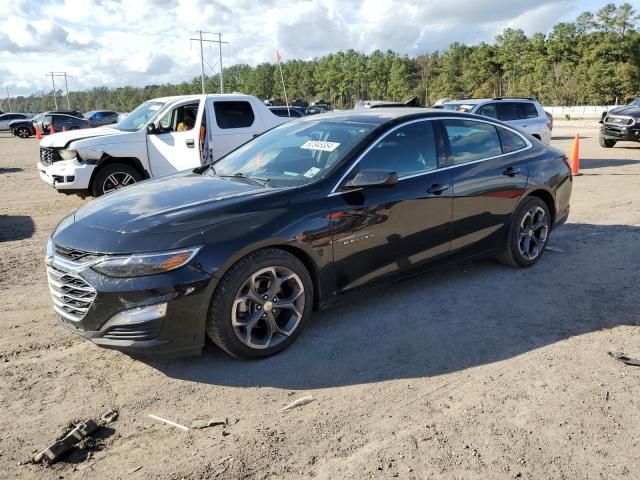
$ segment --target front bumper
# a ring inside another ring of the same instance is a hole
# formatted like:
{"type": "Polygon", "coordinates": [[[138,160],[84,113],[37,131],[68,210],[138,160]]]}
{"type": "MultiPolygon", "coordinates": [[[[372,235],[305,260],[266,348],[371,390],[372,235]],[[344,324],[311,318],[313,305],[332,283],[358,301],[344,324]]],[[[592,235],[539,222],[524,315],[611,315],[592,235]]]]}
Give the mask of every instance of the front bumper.
{"type": "Polygon", "coordinates": [[[204,345],[205,325],[209,304],[214,285],[211,276],[189,265],[171,272],[143,277],[127,278],[112,278],[96,272],[86,265],[78,265],[61,258],[54,256],[47,267],[50,288],[58,323],[66,329],[87,339],[102,347],[135,353],[183,355],[199,353],[204,345]]]}
{"type": "Polygon", "coordinates": [[[39,160],[37,167],[41,179],[58,190],[88,190],[95,165],[91,165],[80,163],[75,158],[71,160],[56,161],[47,166],[39,160]]]}
{"type": "Polygon", "coordinates": [[[628,127],[623,127],[605,124],[600,128],[600,137],[610,140],[625,141],[633,141],[640,142],[640,124],[636,123],[635,125],[628,127]]]}

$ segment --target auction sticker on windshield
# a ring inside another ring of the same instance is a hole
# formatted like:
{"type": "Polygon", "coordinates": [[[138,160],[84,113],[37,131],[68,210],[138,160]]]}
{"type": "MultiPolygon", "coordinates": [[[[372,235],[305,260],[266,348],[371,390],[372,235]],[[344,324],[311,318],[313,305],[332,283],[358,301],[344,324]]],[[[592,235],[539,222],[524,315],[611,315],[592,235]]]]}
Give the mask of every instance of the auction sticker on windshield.
{"type": "Polygon", "coordinates": [[[340,143],[335,142],[319,141],[311,141],[311,140],[304,143],[300,148],[305,149],[324,151],[329,152],[333,152],[336,148],[340,146],[340,143]]]}

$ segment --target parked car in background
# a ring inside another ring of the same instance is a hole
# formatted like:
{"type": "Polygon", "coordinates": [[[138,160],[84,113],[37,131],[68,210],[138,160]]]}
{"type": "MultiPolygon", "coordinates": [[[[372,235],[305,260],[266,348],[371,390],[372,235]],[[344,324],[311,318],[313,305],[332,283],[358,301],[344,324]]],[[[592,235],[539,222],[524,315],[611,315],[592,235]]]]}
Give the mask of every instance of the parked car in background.
{"type": "Polygon", "coordinates": [[[6,113],[4,114],[0,114],[0,131],[10,131],[9,124],[16,120],[25,120],[30,118],[30,116],[26,114],[20,113],[6,113]]]}
{"type": "Polygon", "coordinates": [[[44,112],[47,114],[63,114],[68,115],[79,118],[85,118],[83,113],[79,111],[73,110],[56,110],[52,111],[44,112]]]}
{"type": "Polygon", "coordinates": [[[145,179],[159,177],[215,161],[249,140],[290,119],[276,116],[256,97],[239,94],[215,94],[166,97],[150,100],[142,104],[116,125],[77,132],[57,133],[42,140],[40,146],[40,158],[37,165],[41,179],[61,192],[99,196],[145,179]]]}
{"type": "MultiPolygon", "coordinates": [[[[565,155],[496,120],[456,112],[403,108],[342,112],[302,118],[264,133],[216,162],[136,185],[89,202],[61,221],[48,242],[46,261],[54,309],[62,326],[102,346],[129,351],[181,354],[201,352],[207,334],[221,349],[234,356],[251,359],[265,357],[283,350],[296,339],[315,308],[327,306],[341,298],[464,258],[494,256],[512,267],[531,267],[542,257],[553,229],[569,217],[572,176],[565,155]]],[[[537,280],[536,270],[529,270],[533,284],[537,280]]]]}
{"type": "Polygon", "coordinates": [[[546,144],[550,144],[552,123],[548,118],[543,108],[538,101],[531,98],[504,98],[500,97],[491,99],[476,99],[452,100],[441,104],[441,109],[472,113],[500,120],[508,124],[519,128],[546,144]]]}
{"type": "Polygon", "coordinates": [[[117,123],[118,121],[118,112],[113,111],[109,110],[97,110],[95,111],[86,112],[84,116],[89,122],[92,127],[97,127],[117,123]]]}
{"type": "Polygon", "coordinates": [[[53,111],[39,114],[32,118],[23,120],[14,120],[9,125],[9,129],[13,135],[21,138],[28,138],[36,134],[36,126],[39,126],[42,135],[50,135],[52,126],[55,133],[67,130],[73,130],[86,129],[91,127],[88,121],[82,117],[75,116],[65,113],[60,113],[53,111]]]}
{"type": "Polygon", "coordinates": [[[269,106],[268,109],[273,113],[278,116],[282,117],[286,117],[299,118],[307,115],[305,109],[305,108],[291,106],[290,105],[288,109],[286,106],[269,106]]]}
{"type": "Polygon", "coordinates": [[[602,116],[599,140],[600,145],[605,148],[613,148],[618,141],[629,141],[640,142],[640,98],[636,98],[625,106],[614,108],[608,112],[604,112],[602,116]]]}

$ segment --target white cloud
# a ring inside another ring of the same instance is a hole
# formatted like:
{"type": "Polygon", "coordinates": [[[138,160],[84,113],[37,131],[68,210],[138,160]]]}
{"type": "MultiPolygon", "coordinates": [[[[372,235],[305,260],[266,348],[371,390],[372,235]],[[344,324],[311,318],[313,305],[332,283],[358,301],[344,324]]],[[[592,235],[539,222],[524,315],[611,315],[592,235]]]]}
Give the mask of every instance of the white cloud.
{"type": "MultiPolygon", "coordinates": [[[[199,74],[199,46],[189,40],[199,30],[225,33],[223,40],[231,42],[223,50],[224,64],[272,62],[277,47],[286,61],[295,58],[308,59],[338,50],[351,48],[366,52],[391,49],[410,54],[444,48],[454,41],[472,43],[491,40],[505,27],[522,28],[528,33],[547,31],[561,19],[574,19],[583,9],[577,0],[510,0],[368,0],[40,0],[12,0],[0,13],[0,80],[22,94],[48,89],[45,73],[49,71],[66,71],[72,76],[70,88],[77,89],[99,86],[140,85],[188,80],[199,74]]],[[[217,45],[209,45],[205,51],[208,62],[217,69],[217,45]]],[[[599,8],[607,0],[591,0],[591,10],[599,8]]]]}

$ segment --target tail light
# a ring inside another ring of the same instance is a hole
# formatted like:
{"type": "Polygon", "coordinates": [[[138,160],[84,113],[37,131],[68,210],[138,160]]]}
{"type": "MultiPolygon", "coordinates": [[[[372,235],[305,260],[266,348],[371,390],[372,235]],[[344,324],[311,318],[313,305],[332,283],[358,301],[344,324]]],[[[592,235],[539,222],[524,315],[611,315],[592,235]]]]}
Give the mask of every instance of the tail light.
{"type": "Polygon", "coordinates": [[[547,127],[550,131],[552,130],[552,126],[553,126],[551,121],[547,121],[546,125],[547,127]]]}

